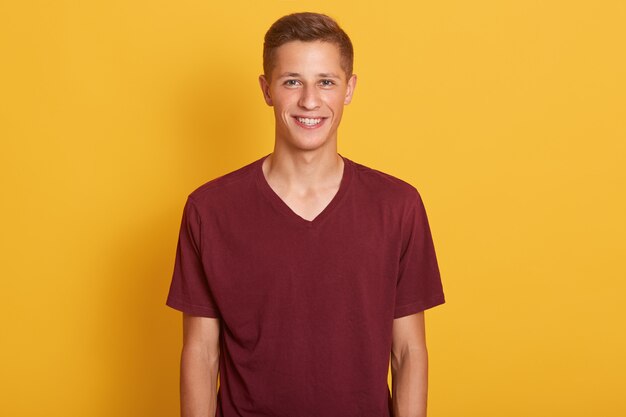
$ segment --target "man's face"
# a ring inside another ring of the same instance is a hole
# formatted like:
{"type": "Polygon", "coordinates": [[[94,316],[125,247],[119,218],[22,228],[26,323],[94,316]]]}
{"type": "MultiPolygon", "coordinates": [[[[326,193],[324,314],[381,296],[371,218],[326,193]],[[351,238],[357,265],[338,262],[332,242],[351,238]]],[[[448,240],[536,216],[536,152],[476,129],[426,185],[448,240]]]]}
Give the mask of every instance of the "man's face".
{"type": "Polygon", "coordinates": [[[276,130],[276,141],[299,150],[313,150],[325,146],[335,146],[338,126],[341,120],[344,105],[350,103],[356,83],[356,76],[352,75],[349,80],[341,66],[341,58],[339,49],[335,44],[317,41],[311,42],[292,41],[279,47],[275,52],[273,69],[269,79],[260,75],[260,83],[267,104],[274,107],[276,130]]]}

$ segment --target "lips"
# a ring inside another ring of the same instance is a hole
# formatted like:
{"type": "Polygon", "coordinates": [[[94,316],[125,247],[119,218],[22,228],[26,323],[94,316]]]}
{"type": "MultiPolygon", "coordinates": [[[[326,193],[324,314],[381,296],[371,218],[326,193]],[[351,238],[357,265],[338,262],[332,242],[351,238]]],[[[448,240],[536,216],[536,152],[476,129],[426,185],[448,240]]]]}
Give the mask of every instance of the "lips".
{"type": "Polygon", "coordinates": [[[293,116],[295,121],[298,126],[308,129],[314,129],[320,127],[324,122],[327,119],[323,117],[309,117],[293,116]]]}

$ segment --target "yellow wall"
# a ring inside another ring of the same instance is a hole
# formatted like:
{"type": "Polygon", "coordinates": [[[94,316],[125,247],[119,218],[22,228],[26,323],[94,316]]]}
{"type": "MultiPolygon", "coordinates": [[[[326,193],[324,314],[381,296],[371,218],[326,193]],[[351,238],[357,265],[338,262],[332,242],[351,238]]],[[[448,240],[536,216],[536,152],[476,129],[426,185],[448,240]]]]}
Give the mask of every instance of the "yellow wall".
{"type": "Polygon", "coordinates": [[[263,33],[276,18],[291,11],[318,10],[336,17],[354,40],[359,84],[339,134],[340,151],[349,158],[408,180],[420,189],[428,209],[448,302],[426,313],[431,364],[430,417],[626,416],[624,397],[626,274],[624,259],[626,228],[626,6],[622,0],[574,1],[332,1],[102,1],[5,1],[0,2],[0,154],[1,376],[0,414],[8,416],[174,416],[178,410],[178,357],[181,344],[181,314],[164,306],[172,270],[179,223],[186,194],[202,183],[271,152],[273,118],[257,87],[263,33]]]}

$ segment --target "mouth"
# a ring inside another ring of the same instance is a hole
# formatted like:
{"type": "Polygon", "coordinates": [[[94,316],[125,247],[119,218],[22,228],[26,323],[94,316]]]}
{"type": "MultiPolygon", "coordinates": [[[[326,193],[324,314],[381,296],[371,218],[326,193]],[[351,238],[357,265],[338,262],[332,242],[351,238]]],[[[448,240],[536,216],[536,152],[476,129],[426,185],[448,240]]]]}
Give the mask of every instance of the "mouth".
{"type": "Polygon", "coordinates": [[[326,119],[325,117],[321,117],[313,118],[308,117],[292,116],[298,126],[307,129],[314,129],[318,128],[323,125],[326,119]]]}

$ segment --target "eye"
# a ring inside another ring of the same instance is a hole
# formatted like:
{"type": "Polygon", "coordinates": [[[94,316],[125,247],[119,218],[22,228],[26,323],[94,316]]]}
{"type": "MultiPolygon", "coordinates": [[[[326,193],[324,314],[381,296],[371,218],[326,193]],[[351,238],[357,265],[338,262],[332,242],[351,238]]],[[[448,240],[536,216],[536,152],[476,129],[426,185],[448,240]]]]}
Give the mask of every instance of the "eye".
{"type": "Polygon", "coordinates": [[[328,79],[324,79],[320,81],[320,85],[321,85],[324,87],[330,87],[335,85],[335,82],[332,80],[328,79]]]}
{"type": "Polygon", "coordinates": [[[295,79],[288,79],[282,84],[288,87],[295,87],[299,85],[299,81],[295,79]]]}

